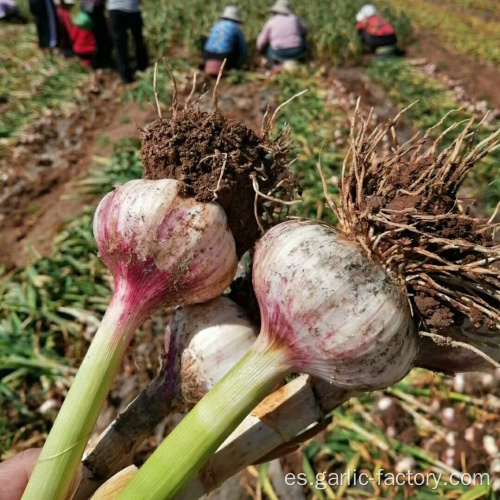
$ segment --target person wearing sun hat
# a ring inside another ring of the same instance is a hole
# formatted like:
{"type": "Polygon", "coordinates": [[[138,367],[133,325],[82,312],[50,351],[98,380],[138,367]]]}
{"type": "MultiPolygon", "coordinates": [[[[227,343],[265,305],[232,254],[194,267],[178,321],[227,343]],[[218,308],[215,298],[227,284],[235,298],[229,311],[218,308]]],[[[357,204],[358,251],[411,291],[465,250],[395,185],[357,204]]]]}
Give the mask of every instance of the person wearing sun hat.
{"type": "Polygon", "coordinates": [[[356,16],[356,29],[364,46],[371,52],[382,53],[387,50],[391,53],[397,53],[397,39],[395,30],[389,22],[379,14],[376,8],[373,4],[365,4],[359,11],[356,16]]]}
{"type": "Polygon", "coordinates": [[[270,9],[272,16],[267,22],[258,37],[257,42],[257,49],[262,53],[266,54],[271,67],[281,64],[286,61],[303,59],[306,53],[306,39],[307,29],[303,22],[295,15],[291,6],[287,0],[278,0],[270,9]]]}
{"type": "Polygon", "coordinates": [[[243,21],[241,12],[239,8],[231,6],[226,6],[218,21],[213,26],[209,36],[206,40],[203,47],[203,56],[205,64],[205,73],[213,75],[218,67],[220,68],[223,60],[226,59],[226,69],[241,68],[246,62],[248,58],[248,50],[246,41],[240,25],[243,21]]]}

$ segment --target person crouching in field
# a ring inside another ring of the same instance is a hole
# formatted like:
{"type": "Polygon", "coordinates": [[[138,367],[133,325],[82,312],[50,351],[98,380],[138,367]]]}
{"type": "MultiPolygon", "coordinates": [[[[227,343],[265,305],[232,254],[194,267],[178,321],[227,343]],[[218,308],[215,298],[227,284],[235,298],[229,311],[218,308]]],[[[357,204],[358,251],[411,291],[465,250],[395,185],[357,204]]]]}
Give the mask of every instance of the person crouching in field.
{"type": "Polygon", "coordinates": [[[116,52],[117,65],[123,82],[128,83],[133,82],[133,75],[134,71],[130,62],[128,47],[128,31],[131,32],[135,47],[136,69],[143,72],[148,66],[148,58],[147,49],[143,37],[143,23],[141,13],[139,7],[139,0],[108,0],[107,8],[109,13],[111,32],[116,52]]]}
{"type": "Polygon", "coordinates": [[[75,2],[74,0],[56,0],[56,10],[59,26],[59,46],[64,54],[76,54],[80,59],[81,64],[86,67],[90,67],[96,48],[96,44],[94,35],[91,29],[86,29],[76,26],[71,19],[71,9],[75,2]]]}
{"type": "Polygon", "coordinates": [[[70,35],[71,28],[73,24],[70,17],[70,12],[71,8],[74,4],[74,0],[54,0],[56,11],[58,41],[57,46],[63,56],[69,58],[75,55],[72,47],[72,43],[70,35]]]}
{"type": "Polygon", "coordinates": [[[397,40],[395,30],[391,24],[378,13],[375,6],[371,4],[367,4],[360,9],[356,16],[356,29],[365,48],[371,53],[394,55],[398,53],[397,44],[397,40]]]}
{"type": "Polygon", "coordinates": [[[242,30],[240,26],[242,22],[242,16],[240,11],[237,7],[231,6],[227,6],[219,19],[212,28],[209,36],[204,43],[203,50],[203,54],[205,73],[212,76],[217,76],[225,58],[226,60],[225,69],[235,69],[243,67],[247,63],[248,55],[248,47],[242,30]]]}
{"type": "Polygon", "coordinates": [[[257,49],[262,53],[266,54],[271,67],[278,66],[287,61],[297,61],[303,59],[306,54],[306,39],[307,29],[300,19],[296,16],[287,0],[278,0],[271,8],[272,17],[268,20],[258,37],[257,42],[257,49]]]}
{"type": "Polygon", "coordinates": [[[114,62],[112,56],[112,46],[110,38],[108,23],[105,14],[105,0],[80,0],[82,11],[86,13],[90,18],[92,22],[92,31],[95,39],[96,47],[91,63],[93,69],[114,68],[114,62]]]}

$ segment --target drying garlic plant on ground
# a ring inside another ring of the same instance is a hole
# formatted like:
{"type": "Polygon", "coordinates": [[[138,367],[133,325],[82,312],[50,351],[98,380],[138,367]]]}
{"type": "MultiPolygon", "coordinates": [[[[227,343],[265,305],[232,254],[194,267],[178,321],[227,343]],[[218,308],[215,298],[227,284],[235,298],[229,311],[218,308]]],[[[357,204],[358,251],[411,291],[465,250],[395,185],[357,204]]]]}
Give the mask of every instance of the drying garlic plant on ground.
{"type": "Polygon", "coordinates": [[[401,114],[384,126],[370,127],[371,119],[355,111],[337,199],[334,203],[320,166],[326,205],[339,221],[336,226],[293,216],[293,206],[300,202],[300,189],[289,168],[293,131],[286,127],[275,137],[271,131],[281,107],[263,117],[262,129],[258,133],[218,112],[215,86],[212,112],[201,111],[193,92],[182,106],[175,94],[169,119],[163,117],[158,104],[158,118],[142,130],[143,178],[120,185],[102,199],[94,216],[94,233],[100,256],[115,281],[111,302],[47,439],[24,494],[24,500],[77,498],[137,500],[196,499],[210,492],[246,466],[280,456],[322,430],[336,408],[357,395],[394,385],[416,367],[447,373],[493,369],[500,366],[500,251],[493,222],[472,217],[457,197],[461,185],[475,164],[498,147],[498,132],[479,142],[475,136],[482,123],[455,124],[435,139],[430,130],[400,145],[395,128],[401,114]],[[165,334],[164,360],[156,377],[96,440],[88,440],[121,361],[137,328],[156,310],[170,311],[172,320],[165,334]],[[138,470],[133,463],[134,450],[172,413],[186,414],[138,470]]]}

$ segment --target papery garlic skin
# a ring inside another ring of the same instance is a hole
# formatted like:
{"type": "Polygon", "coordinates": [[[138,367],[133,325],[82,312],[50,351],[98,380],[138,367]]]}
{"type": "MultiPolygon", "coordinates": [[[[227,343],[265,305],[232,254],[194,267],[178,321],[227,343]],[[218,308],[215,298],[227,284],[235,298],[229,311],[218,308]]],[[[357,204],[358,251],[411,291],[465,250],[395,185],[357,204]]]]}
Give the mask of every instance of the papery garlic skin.
{"type": "MultiPolygon", "coordinates": [[[[242,308],[226,297],[220,297],[206,303],[186,306],[176,311],[166,333],[166,342],[180,358],[176,363],[179,367],[177,377],[177,386],[176,407],[178,411],[187,412],[195,404],[218,382],[223,378],[254,344],[257,337],[258,332],[242,308]]],[[[171,355],[170,351],[167,355],[167,359],[170,363],[171,355]]]]}
{"type": "Polygon", "coordinates": [[[261,343],[285,348],[295,369],[330,381],[342,387],[369,390],[386,387],[402,379],[412,368],[418,349],[418,339],[406,297],[380,264],[371,260],[359,246],[328,226],[314,221],[288,221],[272,228],[258,243],[254,258],[253,281],[262,316],[261,343]]]}
{"type": "Polygon", "coordinates": [[[94,219],[94,234],[101,258],[109,269],[115,280],[115,294],[125,287],[132,290],[143,308],[159,307],[164,304],[175,305],[203,302],[220,295],[231,282],[236,270],[237,262],[234,240],[228,228],[224,210],[217,203],[202,203],[190,198],[182,197],[179,193],[180,182],[169,179],[156,180],[133,180],[117,188],[103,198],[98,207],[94,219]]]}

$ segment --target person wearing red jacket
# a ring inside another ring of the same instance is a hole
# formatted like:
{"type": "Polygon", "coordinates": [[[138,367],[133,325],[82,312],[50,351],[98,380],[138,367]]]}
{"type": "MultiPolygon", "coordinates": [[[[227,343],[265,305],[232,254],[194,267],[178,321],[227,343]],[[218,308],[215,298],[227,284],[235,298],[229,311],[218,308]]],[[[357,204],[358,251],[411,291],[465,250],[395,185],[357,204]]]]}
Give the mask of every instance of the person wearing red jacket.
{"type": "Polygon", "coordinates": [[[356,29],[364,45],[370,52],[374,52],[381,47],[393,47],[396,51],[397,39],[395,30],[391,24],[377,12],[376,7],[370,3],[361,8],[356,17],[356,29]]]}
{"type": "Polygon", "coordinates": [[[59,41],[66,41],[64,46],[59,47],[65,52],[69,48],[81,59],[81,64],[87,67],[91,66],[91,61],[96,49],[96,44],[94,35],[91,31],[79,28],[73,24],[70,13],[71,7],[75,4],[74,0],[56,0],[56,11],[61,35],[59,41]]]}

